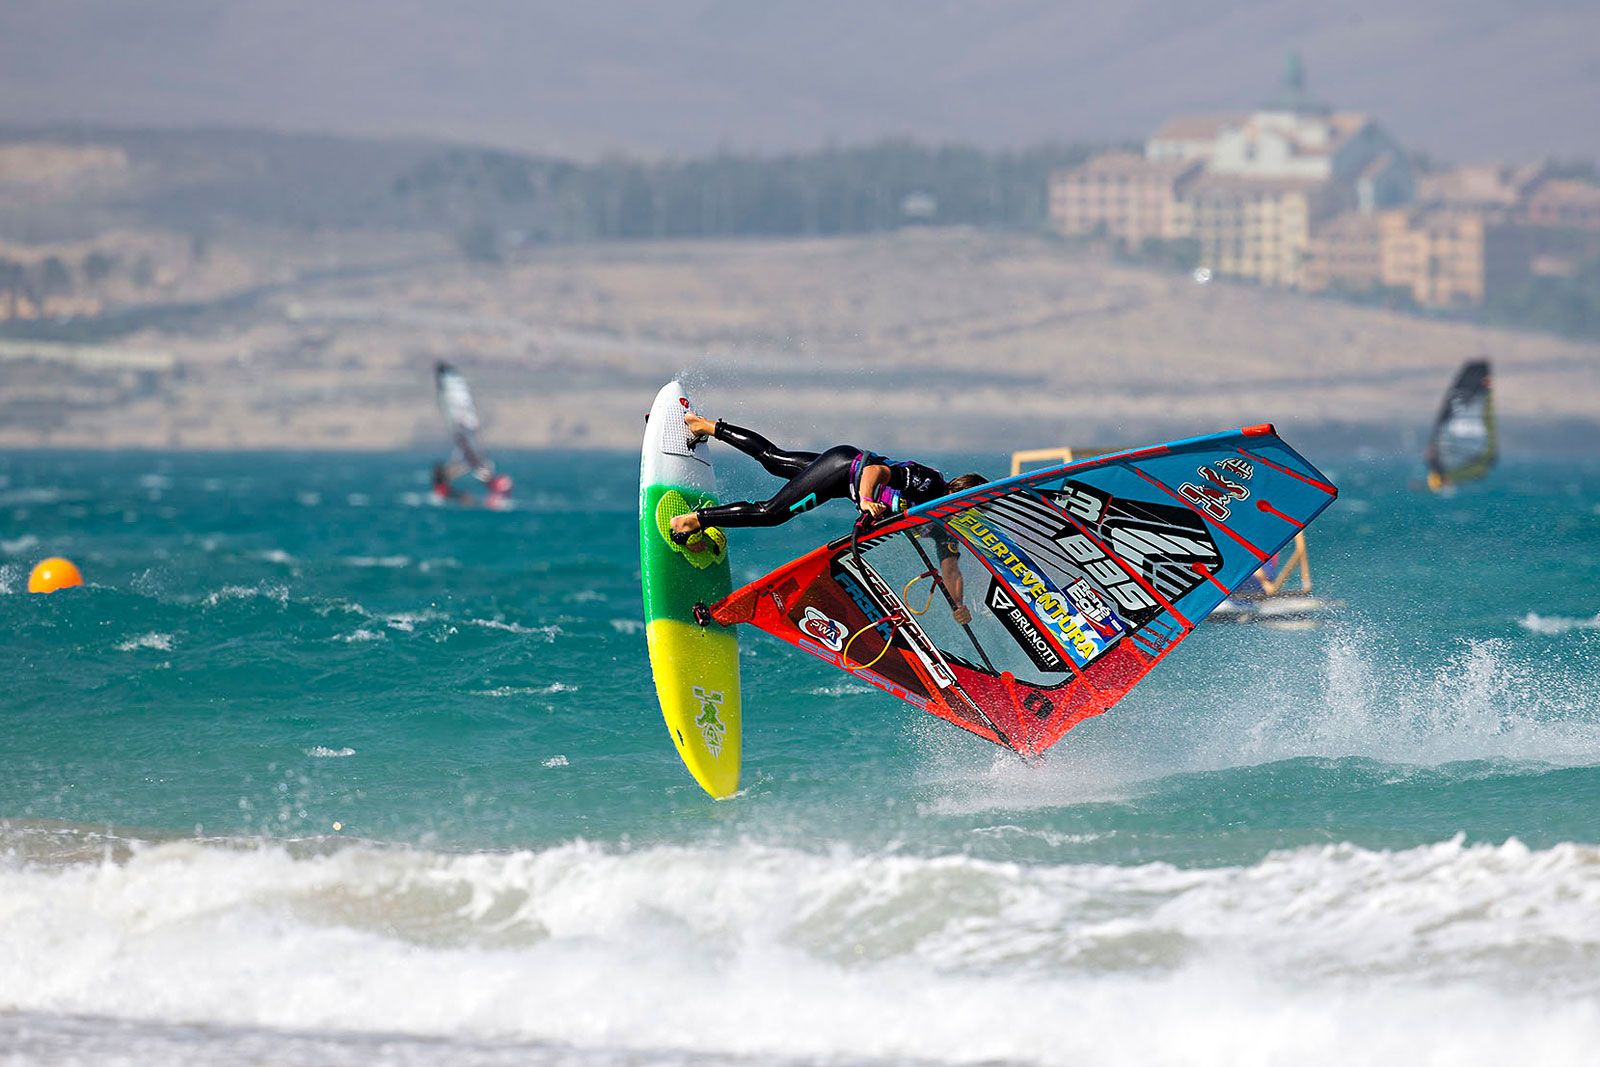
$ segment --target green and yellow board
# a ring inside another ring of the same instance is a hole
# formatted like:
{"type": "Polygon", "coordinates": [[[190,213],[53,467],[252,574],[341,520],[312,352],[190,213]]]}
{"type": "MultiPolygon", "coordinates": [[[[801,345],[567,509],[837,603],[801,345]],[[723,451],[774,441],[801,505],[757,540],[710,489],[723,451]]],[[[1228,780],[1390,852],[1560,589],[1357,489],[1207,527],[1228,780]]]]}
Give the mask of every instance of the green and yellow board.
{"type": "Polygon", "coordinates": [[[737,791],[740,771],[741,713],[738,649],[734,631],[714,624],[704,628],[695,620],[694,605],[715,603],[730,592],[731,582],[725,540],[720,533],[699,552],[672,544],[667,534],[671,516],[717,503],[715,475],[705,443],[693,444],[682,418],[692,407],[687,392],[674,380],[659,391],[647,422],[642,451],[640,487],[640,546],[643,601],[649,654],[660,705],[671,738],[690,773],[711,796],[722,799],[737,791]]]}

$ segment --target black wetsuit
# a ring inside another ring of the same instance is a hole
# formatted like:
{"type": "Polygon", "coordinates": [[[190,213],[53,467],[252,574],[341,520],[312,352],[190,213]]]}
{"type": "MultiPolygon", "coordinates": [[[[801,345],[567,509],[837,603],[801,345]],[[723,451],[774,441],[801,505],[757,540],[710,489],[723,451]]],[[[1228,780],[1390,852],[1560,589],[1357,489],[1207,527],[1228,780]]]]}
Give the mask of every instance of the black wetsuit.
{"type": "MultiPolygon", "coordinates": [[[[837,445],[821,453],[779,449],[758,433],[718,420],[713,436],[757,460],[768,473],[787,481],[770,499],[758,502],[735,502],[699,510],[701,526],[736,527],[774,527],[826,501],[844,498],[855,500],[862,469],[873,464],[882,464],[890,468],[890,478],[878,495],[888,506],[908,508],[946,495],[950,491],[941,472],[916,462],[894,462],[848,445],[837,445]]],[[[932,536],[938,546],[940,559],[957,555],[953,540],[941,525],[933,524],[932,536]]]]}

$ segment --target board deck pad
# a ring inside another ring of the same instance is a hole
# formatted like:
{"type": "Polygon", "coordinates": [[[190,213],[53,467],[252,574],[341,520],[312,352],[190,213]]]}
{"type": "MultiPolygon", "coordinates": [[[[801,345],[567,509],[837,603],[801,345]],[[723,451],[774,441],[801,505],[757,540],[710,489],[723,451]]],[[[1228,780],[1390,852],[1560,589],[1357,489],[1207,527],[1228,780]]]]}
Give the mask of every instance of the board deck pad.
{"type": "Polygon", "coordinates": [[[646,426],[641,461],[639,529],[642,591],[650,660],[660,706],[673,743],[688,770],[711,797],[724,798],[738,791],[741,755],[741,701],[736,632],[719,626],[703,627],[695,620],[695,604],[713,604],[730,593],[731,581],[725,536],[716,552],[692,552],[672,543],[667,535],[671,516],[717,503],[715,476],[704,442],[696,445],[681,420],[690,407],[688,395],[677,382],[671,382],[658,393],[646,426]]]}
{"type": "Polygon", "coordinates": [[[711,567],[721,559],[726,547],[726,534],[714,527],[694,533],[685,544],[680,546],[671,540],[671,521],[677,517],[716,503],[714,497],[703,497],[698,494],[691,500],[678,490],[668,489],[660,495],[654,510],[658,532],[674,551],[680,554],[699,570],[711,567]],[[698,544],[709,541],[709,545],[702,548],[698,544]]]}

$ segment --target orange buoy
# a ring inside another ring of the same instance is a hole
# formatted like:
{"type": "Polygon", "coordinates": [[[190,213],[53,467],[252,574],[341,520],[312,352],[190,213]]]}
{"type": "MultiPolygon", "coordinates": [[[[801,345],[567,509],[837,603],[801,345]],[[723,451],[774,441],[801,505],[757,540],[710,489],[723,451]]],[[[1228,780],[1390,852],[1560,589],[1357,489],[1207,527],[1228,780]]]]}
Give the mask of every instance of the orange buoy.
{"type": "Polygon", "coordinates": [[[35,566],[30,574],[28,588],[30,593],[49,593],[61,589],[83,585],[83,578],[77,566],[69,560],[59,557],[52,557],[42,561],[35,566]]]}

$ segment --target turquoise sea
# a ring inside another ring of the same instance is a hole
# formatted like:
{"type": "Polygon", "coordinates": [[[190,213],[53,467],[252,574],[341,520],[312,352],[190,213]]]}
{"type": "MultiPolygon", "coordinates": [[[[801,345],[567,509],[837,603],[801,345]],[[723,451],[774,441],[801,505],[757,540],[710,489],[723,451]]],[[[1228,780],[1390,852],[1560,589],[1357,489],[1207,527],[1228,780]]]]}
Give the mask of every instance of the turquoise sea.
{"type": "MultiPolygon", "coordinates": [[[[712,803],[681,768],[661,722],[648,674],[638,588],[636,455],[532,453],[501,456],[519,491],[505,513],[437,506],[427,498],[426,456],[9,453],[0,466],[0,1064],[641,1064],[645,1063],[1594,1064],[1600,1036],[1600,463],[1509,457],[1487,482],[1440,498],[1410,489],[1417,465],[1391,457],[1310,453],[1343,494],[1309,532],[1317,591],[1344,603],[1316,629],[1203,626],[1122,705],[1072,731],[1040,766],[1028,766],[754,631],[744,634],[745,790],[712,803]],[[90,586],[45,597],[25,594],[28,567],[53,553],[76,560],[90,586]]],[[[734,534],[735,579],[748,579],[846,528],[848,512],[833,504],[776,532],[734,534]]],[[[771,485],[750,463],[723,458],[725,486],[742,495],[771,485]]],[[[1001,470],[1001,456],[966,456],[949,465],[1001,470]]]]}

